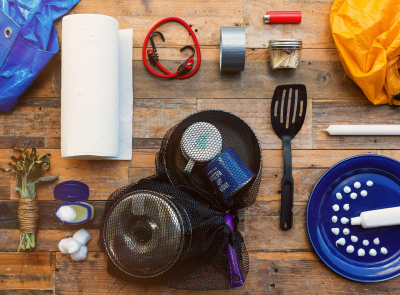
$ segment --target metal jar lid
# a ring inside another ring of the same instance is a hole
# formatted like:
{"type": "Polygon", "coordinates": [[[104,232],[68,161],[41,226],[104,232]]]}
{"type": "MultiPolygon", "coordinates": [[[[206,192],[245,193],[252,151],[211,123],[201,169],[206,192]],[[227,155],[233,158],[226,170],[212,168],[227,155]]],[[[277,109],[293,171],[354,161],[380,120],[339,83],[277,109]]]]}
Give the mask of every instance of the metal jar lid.
{"type": "Polygon", "coordinates": [[[296,47],[300,49],[302,48],[302,40],[296,39],[279,39],[277,40],[269,40],[269,48],[289,47],[296,47]]]}

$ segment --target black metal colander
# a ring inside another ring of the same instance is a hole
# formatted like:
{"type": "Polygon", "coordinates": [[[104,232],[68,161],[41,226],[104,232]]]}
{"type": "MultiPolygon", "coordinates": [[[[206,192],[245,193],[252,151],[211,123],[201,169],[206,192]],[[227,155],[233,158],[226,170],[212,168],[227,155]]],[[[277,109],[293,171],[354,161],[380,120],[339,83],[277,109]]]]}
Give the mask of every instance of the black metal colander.
{"type": "Polygon", "coordinates": [[[176,185],[186,185],[194,188],[203,195],[207,202],[219,208],[237,209],[249,206],[255,201],[260,186],[262,167],[262,156],[260,144],[254,132],[246,122],[234,114],[220,110],[204,110],[191,115],[184,119],[165,134],[160,150],[156,157],[156,167],[158,175],[176,185]],[[213,187],[204,170],[205,165],[219,153],[229,147],[232,148],[254,174],[251,180],[238,191],[227,198],[223,198],[218,190],[213,187]],[[197,132],[187,133],[197,126],[197,132]],[[190,158],[194,158],[194,163],[190,164],[190,158]]]}

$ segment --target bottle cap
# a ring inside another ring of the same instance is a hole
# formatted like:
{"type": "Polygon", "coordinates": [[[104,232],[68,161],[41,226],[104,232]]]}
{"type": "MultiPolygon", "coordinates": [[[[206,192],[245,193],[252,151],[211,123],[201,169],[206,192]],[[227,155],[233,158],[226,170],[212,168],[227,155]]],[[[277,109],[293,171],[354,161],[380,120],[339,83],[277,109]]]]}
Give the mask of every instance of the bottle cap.
{"type": "Polygon", "coordinates": [[[355,218],[351,218],[351,224],[354,225],[360,225],[361,223],[361,218],[359,217],[353,217],[355,218]]]}

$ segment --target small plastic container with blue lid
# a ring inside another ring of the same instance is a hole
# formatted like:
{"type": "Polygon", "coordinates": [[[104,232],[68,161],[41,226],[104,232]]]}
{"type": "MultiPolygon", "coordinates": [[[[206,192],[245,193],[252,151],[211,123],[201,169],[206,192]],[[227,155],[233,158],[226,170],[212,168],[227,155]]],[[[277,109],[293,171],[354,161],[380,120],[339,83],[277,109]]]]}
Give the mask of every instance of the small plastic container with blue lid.
{"type": "Polygon", "coordinates": [[[94,210],[93,206],[87,203],[83,202],[89,199],[89,187],[85,184],[80,181],[67,181],[57,184],[54,189],[54,198],[57,200],[66,202],[66,204],[61,205],[57,208],[56,215],[58,220],[62,222],[67,224],[76,225],[84,223],[93,219],[94,215],[94,210]]]}

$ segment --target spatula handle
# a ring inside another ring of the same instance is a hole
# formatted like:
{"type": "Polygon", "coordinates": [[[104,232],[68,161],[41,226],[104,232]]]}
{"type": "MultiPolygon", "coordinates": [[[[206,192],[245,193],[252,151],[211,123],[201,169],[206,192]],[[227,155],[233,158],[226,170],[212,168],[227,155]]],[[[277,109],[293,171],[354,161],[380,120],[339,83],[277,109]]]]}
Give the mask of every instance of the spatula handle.
{"type": "Polygon", "coordinates": [[[294,183],[292,175],[292,165],[291,144],[290,139],[282,139],[283,143],[284,161],[284,175],[282,179],[281,188],[281,228],[284,230],[288,230],[292,228],[293,224],[293,199],[294,183]]]}

